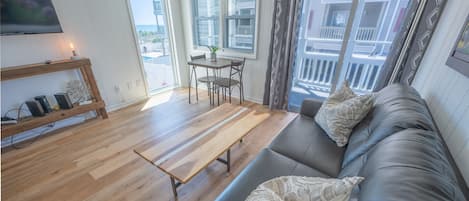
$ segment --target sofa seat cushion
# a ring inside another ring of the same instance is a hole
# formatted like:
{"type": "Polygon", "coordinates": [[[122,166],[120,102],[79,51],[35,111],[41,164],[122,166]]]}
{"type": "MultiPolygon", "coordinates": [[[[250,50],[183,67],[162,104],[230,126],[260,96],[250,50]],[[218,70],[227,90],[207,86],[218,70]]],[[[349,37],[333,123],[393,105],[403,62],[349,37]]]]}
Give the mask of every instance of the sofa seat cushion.
{"type": "Polygon", "coordinates": [[[271,149],[279,153],[313,168],[325,173],[332,177],[337,177],[338,173],[339,173],[345,149],[337,146],[327,135],[311,117],[300,115],[289,124],[273,141],[270,145],[271,149]]]}
{"type": "Polygon", "coordinates": [[[319,171],[302,164],[269,149],[264,149],[236,178],[224,191],[216,200],[219,201],[242,201],[246,199],[251,192],[264,182],[277,177],[284,176],[299,176],[318,177],[329,178],[329,176],[319,171]]]}
{"type": "Polygon", "coordinates": [[[366,162],[358,174],[366,178],[360,185],[360,193],[359,200],[363,201],[380,200],[382,201],[401,200],[451,201],[465,200],[461,187],[456,178],[453,168],[450,163],[441,138],[435,132],[416,129],[407,129],[391,136],[383,140],[367,153],[367,157],[366,162]]]}

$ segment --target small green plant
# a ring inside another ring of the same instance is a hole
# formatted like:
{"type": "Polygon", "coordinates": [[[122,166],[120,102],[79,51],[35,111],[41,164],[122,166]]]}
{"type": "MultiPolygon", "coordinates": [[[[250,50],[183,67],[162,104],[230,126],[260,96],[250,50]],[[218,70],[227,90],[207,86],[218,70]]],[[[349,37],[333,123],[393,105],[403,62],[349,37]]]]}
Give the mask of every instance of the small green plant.
{"type": "Polygon", "coordinates": [[[215,53],[220,49],[218,47],[214,46],[207,46],[207,47],[211,53],[215,53]]]}

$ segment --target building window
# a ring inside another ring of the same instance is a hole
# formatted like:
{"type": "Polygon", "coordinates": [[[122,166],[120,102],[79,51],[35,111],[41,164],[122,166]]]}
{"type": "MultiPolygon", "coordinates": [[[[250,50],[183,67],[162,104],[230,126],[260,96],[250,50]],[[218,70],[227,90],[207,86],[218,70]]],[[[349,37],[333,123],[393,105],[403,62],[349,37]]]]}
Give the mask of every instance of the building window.
{"type": "Polygon", "coordinates": [[[196,47],[203,46],[216,46],[243,52],[248,53],[253,53],[255,48],[256,24],[256,0],[193,0],[194,22],[194,44],[196,47]]]}
{"type": "Polygon", "coordinates": [[[196,45],[201,46],[218,46],[219,40],[219,24],[220,4],[218,0],[194,0],[194,27],[194,33],[195,39],[194,41],[196,45]]]}

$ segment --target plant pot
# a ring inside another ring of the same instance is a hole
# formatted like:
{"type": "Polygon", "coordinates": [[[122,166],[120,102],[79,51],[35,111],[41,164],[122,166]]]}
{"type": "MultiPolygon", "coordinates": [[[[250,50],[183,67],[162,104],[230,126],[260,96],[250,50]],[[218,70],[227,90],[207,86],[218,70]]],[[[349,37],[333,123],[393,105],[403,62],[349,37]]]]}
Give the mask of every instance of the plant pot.
{"type": "Polygon", "coordinates": [[[210,60],[213,62],[217,61],[217,57],[216,53],[211,53],[210,56],[210,60]]]}

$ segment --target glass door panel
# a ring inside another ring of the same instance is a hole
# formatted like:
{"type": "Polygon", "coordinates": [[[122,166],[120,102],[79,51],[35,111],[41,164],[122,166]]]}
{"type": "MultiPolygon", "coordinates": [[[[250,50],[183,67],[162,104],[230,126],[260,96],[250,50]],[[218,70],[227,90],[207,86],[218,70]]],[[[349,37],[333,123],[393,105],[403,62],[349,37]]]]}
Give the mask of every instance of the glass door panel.
{"type": "Polygon", "coordinates": [[[131,4],[140,53],[141,53],[148,89],[151,94],[163,89],[174,87],[176,84],[173,65],[171,59],[171,50],[165,9],[164,0],[130,0],[131,4]]]}
{"type": "Polygon", "coordinates": [[[298,38],[298,45],[296,53],[296,65],[293,71],[292,86],[289,97],[289,104],[291,108],[298,108],[304,98],[312,98],[323,99],[329,96],[332,84],[332,81],[336,70],[343,41],[345,36],[345,32],[351,9],[352,3],[332,3],[322,0],[311,0],[309,1],[304,1],[302,16],[300,20],[300,34],[298,38]]]}
{"type": "Polygon", "coordinates": [[[359,94],[368,93],[374,90],[379,80],[383,78],[384,71],[383,67],[391,48],[394,39],[399,33],[410,10],[415,9],[416,0],[346,0],[342,1],[330,0],[304,1],[302,16],[300,20],[300,34],[298,38],[298,47],[296,53],[296,61],[293,71],[292,85],[289,96],[289,108],[294,111],[299,108],[304,98],[326,99],[334,88],[340,87],[345,80],[349,82],[352,89],[359,94]],[[349,17],[354,18],[349,25],[349,17]],[[350,15],[355,12],[355,16],[350,15]]]}
{"type": "Polygon", "coordinates": [[[374,89],[379,79],[382,79],[382,75],[384,71],[383,67],[388,55],[394,39],[400,30],[407,12],[412,2],[408,0],[402,0],[400,1],[359,1],[356,14],[354,21],[359,23],[357,28],[353,27],[350,36],[350,40],[345,51],[342,72],[339,78],[338,87],[346,79],[349,83],[351,88],[356,92],[360,94],[369,93],[374,89]]]}

